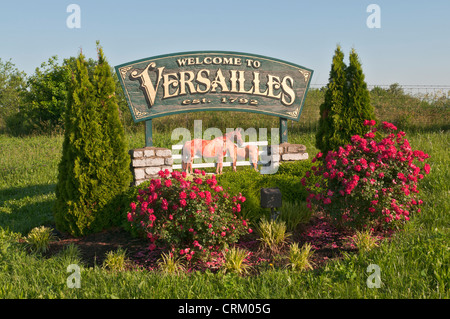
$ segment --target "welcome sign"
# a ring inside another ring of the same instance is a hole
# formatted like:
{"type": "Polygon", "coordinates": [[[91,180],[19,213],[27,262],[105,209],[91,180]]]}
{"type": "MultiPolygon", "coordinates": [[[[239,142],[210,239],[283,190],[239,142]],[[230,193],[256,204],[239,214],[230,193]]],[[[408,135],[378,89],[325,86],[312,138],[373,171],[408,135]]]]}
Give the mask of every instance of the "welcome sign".
{"type": "Polygon", "coordinates": [[[234,52],[210,51],[188,52],[153,57],[122,64],[115,67],[134,121],[137,122],[179,113],[211,110],[222,111],[230,111],[253,112],[275,116],[285,119],[299,120],[313,71],[298,65],[280,60],[257,55],[234,52]]]}

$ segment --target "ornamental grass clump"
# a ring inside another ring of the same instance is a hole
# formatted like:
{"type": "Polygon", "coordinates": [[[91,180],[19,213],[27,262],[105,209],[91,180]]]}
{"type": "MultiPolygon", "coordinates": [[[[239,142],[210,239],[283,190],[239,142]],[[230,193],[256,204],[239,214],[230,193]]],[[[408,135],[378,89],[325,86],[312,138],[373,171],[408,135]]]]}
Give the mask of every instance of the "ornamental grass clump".
{"type": "Polygon", "coordinates": [[[353,238],[353,241],[356,247],[358,248],[359,252],[364,253],[369,251],[378,246],[377,239],[377,238],[372,236],[371,232],[368,230],[364,230],[366,231],[357,231],[353,238]]]}
{"type": "Polygon", "coordinates": [[[267,220],[264,218],[258,223],[257,231],[260,237],[258,240],[262,242],[263,247],[271,252],[278,252],[282,245],[286,243],[288,238],[291,236],[291,233],[287,232],[286,222],[279,220],[267,220]]]}
{"type": "Polygon", "coordinates": [[[233,247],[223,252],[224,262],[222,267],[225,273],[236,273],[240,275],[247,274],[251,267],[248,263],[247,258],[250,254],[246,250],[234,247],[233,247]]]}
{"type": "Polygon", "coordinates": [[[409,220],[412,215],[419,212],[422,201],[418,196],[418,181],[430,172],[430,165],[422,162],[430,156],[419,150],[413,150],[405,136],[405,132],[400,131],[391,123],[383,122],[382,127],[383,134],[377,131],[374,120],[365,120],[368,131],[364,136],[354,135],[351,143],[334,151],[329,151],[325,158],[323,153],[318,153],[312,162],[319,162],[301,181],[309,193],[307,200],[310,210],[314,206],[329,216],[332,222],[340,226],[347,226],[359,229],[396,229],[409,220]],[[312,182],[309,176],[322,176],[321,180],[312,182]]]}
{"type": "Polygon", "coordinates": [[[158,268],[163,274],[170,275],[176,275],[182,273],[186,270],[183,264],[182,263],[180,258],[176,258],[173,253],[162,253],[161,258],[158,262],[158,268]]]}
{"type": "Polygon", "coordinates": [[[248,225],[248,221],[239,216],[241,209],[241,204],[245,201],[245,197],[240,194],[234,196],[224,191],[223,187],[218,184],[215,176],[207,177],[204,171],[196,170],[190,181],[184,172],[175,171],[171,173],[166,170],[159,172],[160,179],[152,179],[149,186],[139,190],[137,201],[130,204],[131,209],[127,214],[128,220],[136,230],[150,241],[149,249],[154,250],[158,248],[168,250],[176,256],[184,256],[188,262],[192,259],[209,259],[213,254],[218,254],[229,245],[238,241],[240,236],[253,231],[248,225]]]}
{"type": "Polygon", "coordinates": [[[31,230],[27,236],[25,240],[27,245],[31,251],[38,253],[45,253],[48,249],[52,240],[54,239],[51,228],[44,226],[39,226],[41,227],[36,227],[31,230]]]}
{"type": "Polygon", "coordinates": [[[312,249],[312,245],[310,243],[306,243],[300,248],[297,243],[292,243],[290,247],[287,267],[295,271],[302,271],[310,269],[313,269],[313,263],[311,260],[311,258],[314,253],[312,249]]]}
{"type": "Polygon", "coordinates": [[[105,259],[103,263],[103,267],[112,271],[121,271],[125,270],[127,263],[126,253],[126,249],[120,247],[116,250],[107,252],[106,255],[105,259]]]}

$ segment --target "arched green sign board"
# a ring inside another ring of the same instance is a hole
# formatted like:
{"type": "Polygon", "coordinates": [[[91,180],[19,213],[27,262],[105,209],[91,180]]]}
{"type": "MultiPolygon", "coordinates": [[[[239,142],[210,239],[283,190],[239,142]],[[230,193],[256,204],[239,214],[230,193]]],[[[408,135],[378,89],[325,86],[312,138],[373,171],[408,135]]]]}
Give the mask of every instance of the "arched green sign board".
{"type": "Polygon", "coordinates": [[[287,127],[286,123],[288,119],[298,121],[310,83],[313,71],[304,67],[289,62],[257,55],[235,52],[211,51],[177,53],[147,58],[119,65],[115,68],[124,91],[127,102],[135,122],[147,121],[147,145],[152,144],[151,137],[151,119],[164,116],[187,112],[208,111],[232,111],[261,113],[279,117],[282,132],[280,141],[287,140],[287,127]]]}

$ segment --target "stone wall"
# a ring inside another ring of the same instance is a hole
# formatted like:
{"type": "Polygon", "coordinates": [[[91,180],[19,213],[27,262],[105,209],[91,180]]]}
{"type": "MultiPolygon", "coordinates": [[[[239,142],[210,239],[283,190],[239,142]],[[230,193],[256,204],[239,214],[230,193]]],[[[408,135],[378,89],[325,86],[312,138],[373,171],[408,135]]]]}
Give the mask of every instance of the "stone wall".
{"type": "Polygon", "coordinates": [[[146,147],[128,151],[131,157],[131,161],[130,168],[133,174],[133,185],[135,186],[147,180],[154,178],[159,178],[158,171],[167,169],[172,172],[172,163],[173,165],[172,153],[170,149],[154,147],[146,147]]]}
{"type": "Polygon", "coordinates": [[[268,155],[272,158],[271,160],[275,162],[295,161],[300,160],[304,160],[308,159],[308,153],[306,153],[306,148],[304,145],[300,144],[283,143],[278,145],[272,145],[268,146],[268,155]]]}
{"type": "MultiPolygon", "coordinates": [[[[154,147],[147,147],[143,148],[130,150],[131,162],[130,168],[133,174],[133,186],[138,185],[147,180],[154,178],[159,178],[158,171],[167,169],[172,172],[172,163],[173,165],[172,153],[170,149],[154,147]]],[[[269,155],[273,158],[271,159],[276,165],[280,162],[304,160],[308,159],[308,154],[304,145],[298,144],[283,143],[275,146],[269,146],[269,155]],[[278,147],[278,154],[274,148],[278,147]]]]}
{"type": "Polygon", "coordinates": [[[304,160],[308,159],[308,153],[306,153],[306,148],[304,145],[300,144],[283,143],[279,145],[280,159],[282,161],[291,161],[304,160]]]}

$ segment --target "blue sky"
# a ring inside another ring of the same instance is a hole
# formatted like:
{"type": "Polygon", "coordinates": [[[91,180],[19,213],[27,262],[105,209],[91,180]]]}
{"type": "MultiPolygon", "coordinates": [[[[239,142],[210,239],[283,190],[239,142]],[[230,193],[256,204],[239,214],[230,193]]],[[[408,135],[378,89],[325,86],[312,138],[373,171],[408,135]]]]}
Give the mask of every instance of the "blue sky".
{"type": "Polygon", "coordinates": [[[327,84],[332,57],[337,44],[342,46],[346,63],[352,46],[359,55],[368,85],[388,85],[394,83],[405,85],[450,85],[450,0],[411,1],[395,0],[386,1],[382,0],[301,1],[275,0],[179,1],[99,0],[5,1],[1,0],[0,5],[0,59],[10,60],[20,69],[31,75],[35,68],[55,54],[61,59],[77,55],[81,48],[87,57],[96,58],[95,41],[99,40],[111,65],[116,65],[152,56],[187,51],[218,50],[252,53],[285,60],[315,70],[311,84],[327,84]],[[67,28],[66,19],[71,13],[66,12],[67,6],[73,3],[81,8],[81,28],[67,28]],[[381,28],[367,28],[366,21],[370,14],[366,11],[368,4],[377,4],[380,8],[381,28]]]}

